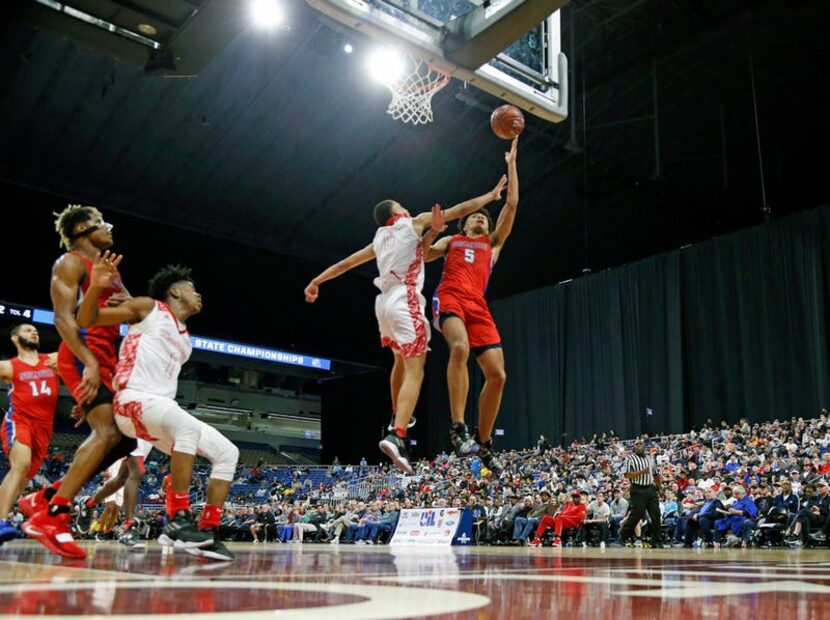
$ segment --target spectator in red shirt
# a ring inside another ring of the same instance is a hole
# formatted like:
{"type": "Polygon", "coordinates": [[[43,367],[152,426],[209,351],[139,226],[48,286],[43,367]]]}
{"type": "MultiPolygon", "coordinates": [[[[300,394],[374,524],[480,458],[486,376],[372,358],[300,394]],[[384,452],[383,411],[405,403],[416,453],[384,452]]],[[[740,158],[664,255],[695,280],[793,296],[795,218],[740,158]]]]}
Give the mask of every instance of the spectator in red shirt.
{"type": "Polygon", "coordinates": [[[536,535],[530,545],[537,546],[541,546],[541,538],[544,533],[549,527],[553,527],[555,534],[553,545],[555,547],[561,546],[561,534],[564,529],[575,529],[580,527],[586,516],[587,510],[586,505],[582,503],[582,499],[581,494],[577,491],[572,492],[572,503],[566,505],[554,516],[544,516],[541,521],[536,531],[536,535]]]}

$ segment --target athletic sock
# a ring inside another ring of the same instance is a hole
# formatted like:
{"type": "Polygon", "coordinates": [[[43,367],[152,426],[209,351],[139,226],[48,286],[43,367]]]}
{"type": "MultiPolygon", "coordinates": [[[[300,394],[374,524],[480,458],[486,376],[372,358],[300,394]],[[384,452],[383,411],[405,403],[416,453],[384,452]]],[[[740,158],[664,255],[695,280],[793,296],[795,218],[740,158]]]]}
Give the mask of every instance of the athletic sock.
{"type": "Polygon", "coordinates": [[[222,513],[222,508],[221,506],[206,504],[203,510],[198,526],[200,530],[212,530],[218,528],[220,524],[222,513]]]}
{"type": "Polygon", "coordinates": [[[71,508],[71,501],[55,494],[50,501],[48,512],[49,516],[55,516],[62,513],[69,513],[71,508]]]}
{"type": "Polygon", "coordinates": [[[59,489],[61,484],[61,480],[55,482],[50,486],[43,489],[43,495],[46,500],[49,501],[53,498],[59,489]]]}
{"type": "Polygon", "coordinates": [[[88,508],[93,508],[98,505],[98,502],[92,497],[91,497],[86,500],[85,505],[88,508]]]}
{"type": "Polygon", "coordinates": [[[403,427],[395,427],[395,433],[397,437],[402,438],[406,438],[407,436],[407,428],[403,427]]]}
{"type": "Polygon", "coordinates": [[[176,493],[178,492],[171,491],[168,495],[168,505],[167,509],[168,515],[171,519],[180,511],[189,511],[190,507],[190,500],[188,492],[176,493]]]}

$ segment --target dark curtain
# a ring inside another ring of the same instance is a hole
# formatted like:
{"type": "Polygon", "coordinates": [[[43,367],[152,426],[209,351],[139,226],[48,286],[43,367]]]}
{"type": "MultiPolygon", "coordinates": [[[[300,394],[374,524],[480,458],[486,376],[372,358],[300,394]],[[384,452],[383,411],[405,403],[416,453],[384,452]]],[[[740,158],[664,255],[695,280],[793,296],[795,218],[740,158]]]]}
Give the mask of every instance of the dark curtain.
{"type": "MultiPolygon", "coordinates": [[[[826,340],[828,287],[826,264],[830,264],[830,211],[817,209],[636,263],[495,302],[491,308],[502,335],[508,379],[497,428],[504,428],[503,447],[530,446],[542,432],[556,443],[613,429],[618,434],[681,432],[710,418],[734,421],[744,415],[756,420],[813,415],[827,400],[828,349],[826,340]]],[[[473,363],[468,421],[474,423],[481,376],[473,363]]],[[[429,391],[446,390],[444,368],[433,368],[429,391]]]]}

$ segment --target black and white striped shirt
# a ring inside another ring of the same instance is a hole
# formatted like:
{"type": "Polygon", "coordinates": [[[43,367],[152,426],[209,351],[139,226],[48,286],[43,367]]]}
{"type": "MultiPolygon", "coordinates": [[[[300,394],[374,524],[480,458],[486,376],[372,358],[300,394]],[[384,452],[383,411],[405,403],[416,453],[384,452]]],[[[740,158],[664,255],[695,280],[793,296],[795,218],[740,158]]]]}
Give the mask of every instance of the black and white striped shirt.
{"type": "Polygon", "coordinates": [[[646,486],[655,485],[654,477],[657,473],[654,461],[651,456],[645,456],[641,457],[635,454],[630,454],[625,461],[625,469],[624,473],[627,473],[648,470],[648,473],[638,476],[630,481],[631,483],[646,486]]]}

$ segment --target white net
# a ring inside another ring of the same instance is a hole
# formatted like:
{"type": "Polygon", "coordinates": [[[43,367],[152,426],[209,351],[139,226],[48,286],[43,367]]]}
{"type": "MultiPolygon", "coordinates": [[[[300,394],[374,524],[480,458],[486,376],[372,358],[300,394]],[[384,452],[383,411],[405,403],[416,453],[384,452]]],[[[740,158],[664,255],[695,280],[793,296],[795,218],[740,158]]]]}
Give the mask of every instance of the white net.
{"type": "Polygon", "coordinates": [[[392,99],[386,111],[396,120],[417,125],[432,122],[433,116],[431,101],[434,95],[449,83],[451,76],[421,60],[411,56],[405,56],[406,65],[403,77],[383,84],[392,92],[392,99]]]}

